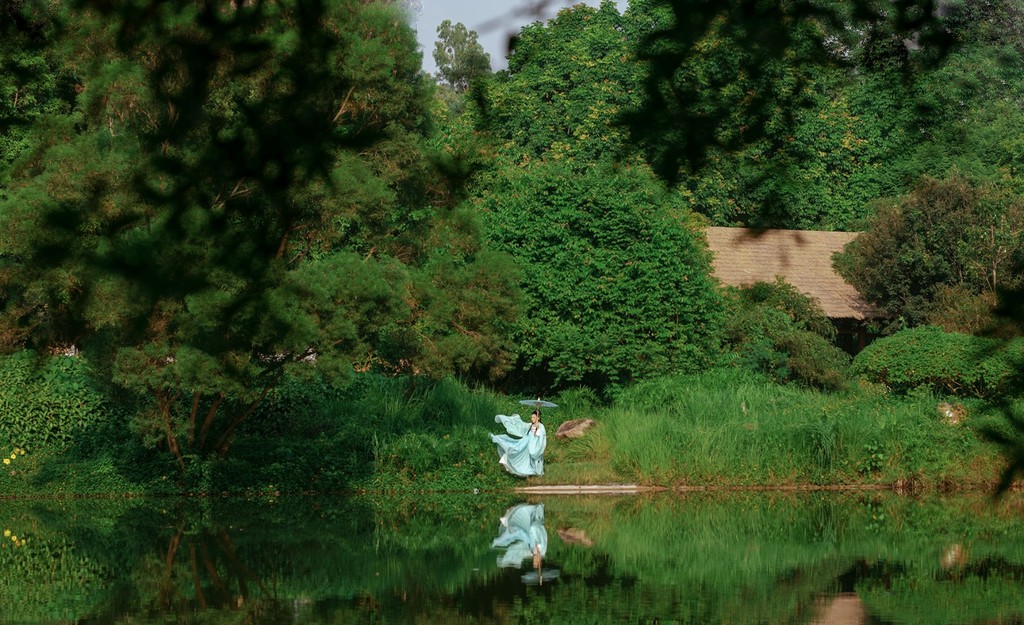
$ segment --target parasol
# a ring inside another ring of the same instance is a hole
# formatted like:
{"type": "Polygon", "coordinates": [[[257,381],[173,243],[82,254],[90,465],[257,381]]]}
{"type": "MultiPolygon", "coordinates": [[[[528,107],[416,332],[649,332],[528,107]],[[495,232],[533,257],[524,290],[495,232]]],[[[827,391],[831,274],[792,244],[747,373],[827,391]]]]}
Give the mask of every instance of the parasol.
{"type": "Polygon", "coordinates": [[[557,407],[557,404],[543,400],[538,398],[536,399],[528,399],[520,400],[519,404],[525,405],[532,406],[536,408],[553,408],[557,407]]]}

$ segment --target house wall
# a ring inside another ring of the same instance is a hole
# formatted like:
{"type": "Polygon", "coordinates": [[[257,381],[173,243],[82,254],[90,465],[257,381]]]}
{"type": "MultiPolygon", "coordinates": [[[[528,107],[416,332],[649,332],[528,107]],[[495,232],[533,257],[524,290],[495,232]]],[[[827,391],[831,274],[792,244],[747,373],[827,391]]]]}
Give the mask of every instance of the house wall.
{"type": "Polygon", "coordinates": [[[871,332],[866,321],[846,318],[840,319],[830,319],[837,330],[837,335],[835,341],[836,345],[851,355],[855,355],[861,351],[878,336],[871,332]]]}

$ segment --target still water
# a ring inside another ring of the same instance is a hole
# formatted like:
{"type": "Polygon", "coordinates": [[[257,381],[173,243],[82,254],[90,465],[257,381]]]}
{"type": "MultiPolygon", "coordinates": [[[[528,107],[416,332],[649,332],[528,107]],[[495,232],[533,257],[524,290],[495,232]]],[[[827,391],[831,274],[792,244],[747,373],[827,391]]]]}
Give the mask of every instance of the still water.
{"type": "Polygon", "coordinates": [[[984,494],[911,499],[885,493],[747,494],[721,495],[517,498],[512,495],[452,495],[403,498],[118,500],[3,502],[0,548],[0,623],[386,623],[390,624],[777,623],[1024,623],[1024,499],[1015,495],[995,505],[984,494]]]}

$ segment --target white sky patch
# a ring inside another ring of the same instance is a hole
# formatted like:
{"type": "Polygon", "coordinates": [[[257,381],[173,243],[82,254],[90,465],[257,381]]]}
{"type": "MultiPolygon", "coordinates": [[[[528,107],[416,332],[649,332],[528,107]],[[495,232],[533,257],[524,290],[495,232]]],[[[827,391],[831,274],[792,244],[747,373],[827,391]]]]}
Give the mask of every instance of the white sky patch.
{"type": "MultiPolygon", "coordinates": [[[[423,9],[413,15],[417,36],[423,56],[423,69],[433,75],[436,71],[433,55],[437,29],[441,22],[448,18],[453,23],[462,22],[469,30],[477,31],[479,42],[490,56],[492,69],[496,71],[507,67],[507,55],[509,38],[517,33],[524,26],[537,21],[545,21],[556,15],[559,10],[580,3],[580,0],[420,0],[423,9]]],[[[626,11],[627,0],[615,0],[620,12],[626,11]]],[[[600,5],[600,0],[585,0],[581,3],[596,7],[600,5]]]]}

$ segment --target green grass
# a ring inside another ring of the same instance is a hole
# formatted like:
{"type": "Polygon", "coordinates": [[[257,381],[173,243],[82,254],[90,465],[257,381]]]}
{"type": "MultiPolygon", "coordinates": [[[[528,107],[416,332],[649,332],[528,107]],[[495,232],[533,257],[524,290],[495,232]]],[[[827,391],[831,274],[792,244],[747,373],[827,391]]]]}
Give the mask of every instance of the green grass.
{"type": "MultiPolygon", "coordinates": [[[[939,399],[930,395],[905,398],[888,396],[867,388],[839,395],[780,386],[735,370],[721,370],[702,375],[667,378],[638,385],[624,393],[614,405],[600,413],[600,426],[593,439],[561,454],[569,462],[606,462],[621,479],[663,485],[889,484],[901,479],[926,484],[995,481],[1000,461],[991,445],[981,442],[971,425],[952,426],[943,422],[936,408],[939,399]]],[[[975,421],[999,418],[979,405],[975,421]]]]}
{"type": "MultiPolygon", "coordinates": [[[[807,485],[889,485],[899,482],[923,487],[988,486],[997,480],[1004,463],[996,447],[982,441],[976,432],[980,425],[1006,423],[998,408],[978,402],[965,404],[967,419],[961,426],[944,423],[936,407],[942,399],[928,394],[897,398],[870,386],[839,394],[782,386],[736,370],[716,370],[700,375],[663,378],[627,388],[610,407],[586,389],[570,389],[550,398],[560,406],[544,413],[549,437],[544,476],[527,480],[528,484],[578,484],[629,483],[723,487],[807,485]],[[593,418],[598,425],[581,440],[564,440],[554,437],[559,424],[578,418],[593,418]]],[[[114,414],[106,424],[81,434],[72,445],[58,449],[38,446],[0,475],[0,493],[229,493],[240,494],[432,490],[502,490],[525,484],[501,470],[489,434],[502,431],[493,415],[525,411],[517,399],[448,379],[435,382],[366,374],[344,389],[289,382],[280,388],[240,434],[228,459],[191,459],[186,473],[179,474],[166,451],[144,447],[114,414]]]]}

